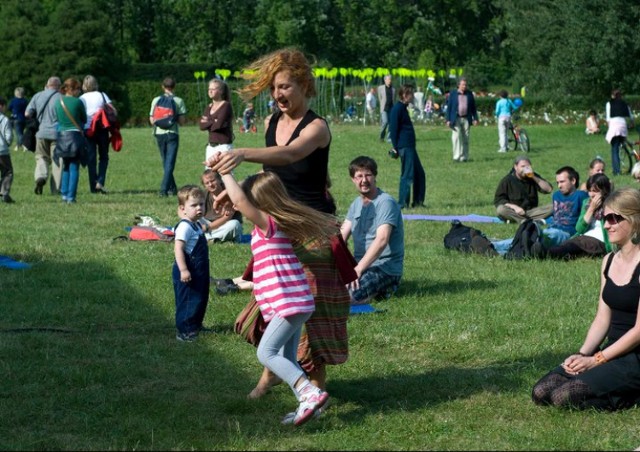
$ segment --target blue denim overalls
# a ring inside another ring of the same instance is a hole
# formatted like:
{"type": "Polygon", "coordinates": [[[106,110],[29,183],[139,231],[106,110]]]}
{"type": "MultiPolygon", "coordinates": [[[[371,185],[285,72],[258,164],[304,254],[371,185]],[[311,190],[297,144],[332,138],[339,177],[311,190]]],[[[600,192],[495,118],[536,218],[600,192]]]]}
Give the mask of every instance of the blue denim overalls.
{"type": "MultiPolygon", "coordinates": [[[[208,246],[204,234],[200,234],[197,242],[191,254],[186,254],[186,260],[188,269],[191,274],[191,282],[183,283],[180,279],[180,272],[175,261],[173,265],[172,276],[175,294],[176,312],[175,319],[178,332],[186,334],[199,332],[201,328],[208,302],[209,294],[210,276],[208,246]]],[[[180,222],[187,222],[195,230],[199,230],[198,224],[184,220],[180,222]]]]}

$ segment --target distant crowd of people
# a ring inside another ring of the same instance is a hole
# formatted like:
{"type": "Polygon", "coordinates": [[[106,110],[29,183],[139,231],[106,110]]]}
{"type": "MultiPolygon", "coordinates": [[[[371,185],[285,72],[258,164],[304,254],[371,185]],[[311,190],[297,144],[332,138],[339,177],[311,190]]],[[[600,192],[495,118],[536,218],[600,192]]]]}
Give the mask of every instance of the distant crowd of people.
{"type": "Polygon", "coordinates": [[[15,130],[16,142],[14,150],[27,150],[26,138],[33,140],[31,151],[35,153],[34,193],[41,196],[45,185],[49,182],[51,194],[60,195],[63,202],[69,204],[75,203],[81,166],[88,168],[90,192],[106,194],[105,184],[108,165],[110,140],[119,126],[107,119],[106,109],[110,109],[110,114],[118,115],[106,93],[99,91],[97,79],[91,75],[87,75],[82,82],[74,78],[68,78],[63,83],[59,77],[53,76],[49,78],[43,90],[37,93],[29,100],[25,99],[23,87],[16,88],[14,97],[9,103],[11,122],[6,118],[7,104],[4,98],[0,98],[0,129],[2,137],[0,141],[0,199],[7,204],[15,202],[10,194],[13,177],[13,170],[9,151],[15,130]],[[30,127],[30,121],[36,124],[30,127]]]}

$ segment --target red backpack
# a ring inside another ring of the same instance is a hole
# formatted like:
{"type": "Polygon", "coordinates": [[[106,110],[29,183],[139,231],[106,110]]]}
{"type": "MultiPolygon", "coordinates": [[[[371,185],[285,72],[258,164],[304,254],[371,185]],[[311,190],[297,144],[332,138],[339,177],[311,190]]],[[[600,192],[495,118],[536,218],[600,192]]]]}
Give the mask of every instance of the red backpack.
{"type": "Polygon", "coordinates": [[[147,241],[155,241],[170,242],[174,240],[174,232],[169,229],[162,231],[154,227],[135,225],[127,228],[129,231],[128,235],[119,236],[114,238],[114,240],[147,241]]]}
{"type": "Polygon", "coordinates": [[[128,239],[134,241],[172,241],[174,238],[174,232],[168,229],[164,231],[159,230],[154,227],[146,226],[137,226],[132,226],[129,232],[128,239]]]}

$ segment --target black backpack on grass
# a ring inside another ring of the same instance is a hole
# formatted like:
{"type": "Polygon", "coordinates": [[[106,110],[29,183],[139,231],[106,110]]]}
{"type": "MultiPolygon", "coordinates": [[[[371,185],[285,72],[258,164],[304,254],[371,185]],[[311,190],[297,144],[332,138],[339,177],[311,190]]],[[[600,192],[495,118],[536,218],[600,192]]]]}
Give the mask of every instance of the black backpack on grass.
{"type": "Polygon", "coordinates": [[[490,240],[482,232],[477,229],[464,225],[459,220],[453,220],[450,231],[444,236],[444,244],[445,248],[470,253],[480,254],[490,256],[497,256],[498,254],[490,240]]]}
{"type": "Polygon", "coordinates": [[[534,220],[528,219],[520,224],[516,232],[511,245],[504,257],[509,260],[536,259],[543,259],[546,255],[546,250],[543,244],[543,235],[540,226],[534,220]]]}

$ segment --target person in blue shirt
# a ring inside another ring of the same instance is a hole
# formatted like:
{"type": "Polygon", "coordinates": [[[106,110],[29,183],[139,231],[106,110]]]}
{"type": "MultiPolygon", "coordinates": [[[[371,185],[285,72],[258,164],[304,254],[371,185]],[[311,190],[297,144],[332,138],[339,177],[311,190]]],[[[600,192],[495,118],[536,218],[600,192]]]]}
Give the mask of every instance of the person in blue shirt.
{"type": "MultiPolygon", "coordinates": [[[[25,114],[28,103],[28,101],[24,96],[25,89],[21,87],[17,87],[14,91],[14,97],[10,101],[8,107],[11,112],[11,120],[13,124],[16,137],[16,145],[14,149],[16,151],[20,149],[23,145],[23,135],[26,121],[25,114]]],[[[26,151],[26,147],[22,149],[26,151]]]]}
{"type": "Polygon", "coordinates": [[[558,190],[554,192],[552,196],[553,206],[553,219],[550,225],[543,232],[545,239],[545,243],[546,247],[559,245],[573,236],[576,232],[576,225],[580,215],[583,203],[588,197],[588,193],[578,189],[579,183],[579,175],[575,169],[569,166],[564,166],[557,170],[556,175],[556,181],[558,190]]]}
{"type": "Polygon", "coordinates": [[[508,135],[512,114],[517,110],[517,106],[508,97],[508,93],[505,89],[499,92],[500,99],[496,102],[495,111],[495,115],[498,124],[499,144],[499,153],[506,153],[508,150],[508,135]]]}
{"type": "MultiPolygon", "coordinates": [[[[558,190],[553,193],[552,198],[553,204],[552,219],[548,226],[542,230],[544,247],[548,249],[557,246],[570,239],[576,232],[576,227],[584,201],[589,197],[588,193],[578,189],[579,183],[579,175],[576,170],[569,166],[564,166],[557,170],[556,175],[556,181],[558,190]]],[[[492,242],[497,252],[502,255],[506,254],[514,238],[510,238],[492,242]]],[[[545,224],[543,220],[537,219],[536,221],[545,224]]]]}

